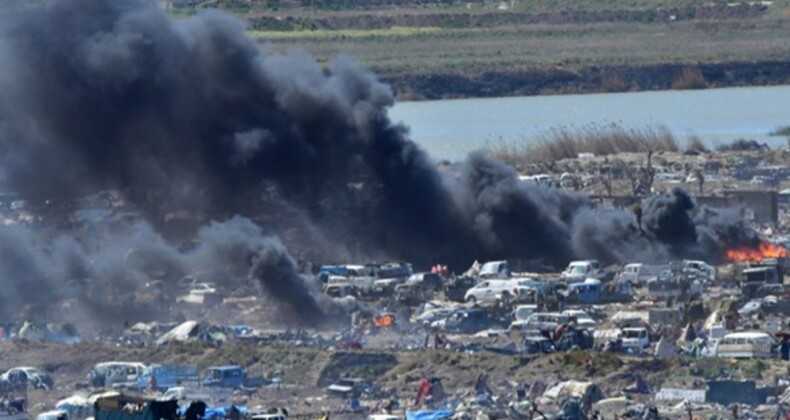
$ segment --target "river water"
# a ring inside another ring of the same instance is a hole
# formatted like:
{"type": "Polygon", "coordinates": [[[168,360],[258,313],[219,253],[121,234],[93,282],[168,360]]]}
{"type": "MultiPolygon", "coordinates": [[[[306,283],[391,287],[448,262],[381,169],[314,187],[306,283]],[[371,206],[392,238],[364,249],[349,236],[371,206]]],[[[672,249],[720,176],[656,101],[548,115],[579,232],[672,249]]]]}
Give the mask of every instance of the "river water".
{"type": "Polygon", "coordinates": [[[772,137],[767,134],[778,127],[790,125],[790,86],[775,86],[684,91],[657,91],[625,93],[543,96],[403,102],[398,103],[389,111],[393,121],[404,123],[411,128],[411,137],[437,159],[460,160],[469,152],[497,142],[530,141],[557,128],[581,129],[590,125],[616,123],[626,128],[642,129],[661,126],[668,128],[680,141],[692,136],[699,136],[710,146],[740,138],[754,139],[773,146],[786,145],[788,141],[782,137],[772,137]]]}

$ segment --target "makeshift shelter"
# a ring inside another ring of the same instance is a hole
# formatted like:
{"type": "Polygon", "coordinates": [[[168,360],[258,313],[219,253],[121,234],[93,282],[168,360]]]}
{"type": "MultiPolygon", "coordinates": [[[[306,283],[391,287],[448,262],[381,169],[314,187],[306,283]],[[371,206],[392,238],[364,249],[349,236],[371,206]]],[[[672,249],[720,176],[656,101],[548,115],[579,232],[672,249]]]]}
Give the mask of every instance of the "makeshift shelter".
{"type": "Polygon", "coordinates": [[[406,414],[406,420],[435,420],[444,419],[452,417],[454,413],[450,411],[441,410],[439,411],[415,411],[417,412],[407,411],[406,414]]]}
{"type": "Polygon", "coordinates": [[[158,401],[150,399],[119,394],[114,394],[98,398],[95,404],[94,416],[95,420],[177,420],[177,415],[178,405],[177,401],[158,401]]]}

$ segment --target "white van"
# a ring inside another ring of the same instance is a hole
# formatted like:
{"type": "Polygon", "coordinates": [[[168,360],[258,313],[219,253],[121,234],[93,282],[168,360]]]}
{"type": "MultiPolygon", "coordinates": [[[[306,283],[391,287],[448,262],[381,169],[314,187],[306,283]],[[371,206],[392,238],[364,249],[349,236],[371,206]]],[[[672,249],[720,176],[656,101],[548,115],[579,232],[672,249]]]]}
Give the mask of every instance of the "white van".
{"type": "Polygon", "coordinates": [[[717,357],[738,358],[769,358],[773,356],[773,348],[776,343],[774,337],[767,333],[755,331],[749,332],[739,332],[727,334],[719,342],[716,351],[717,357]]]}
{"type": "Polygon", "coordinates": [[[504,294],[512,294],[512,282],[505,280],[492,280],[484,280],[468,290],[464,297],[464,301],[471,303],[492,302],[501,299],[504,294]]]}
{"type": "Polygon", "coordinates": [[[92,386],[97,387],[111,388],[124,387],[136,387],[138,384],[138,379],[143,373],[146,367],[144,364],[135,362],[105,362],[96,364],[89,374],[88,379],[92,386]]]}
{"type": "Polygon", "coordinates": [[[650,279],[659,276],[664,271],[669,268],[665,265],[655,265],[639,263],[632,263],[624,266],[622,270],[616,275],[616,281],[621,282],[629,282],[634,285],[643,285],[650,279]]]}
{"type": "Polygon", "coordinates": [[[522,329],[529,330],[552,331],[559,325],[570,322],[570,317],[559,313],[534,313],[521,325],[516,325],[522,329]]]}
{"type": "Polygon", "coordinates": [[[600,263],[596,260],[585,260],[581,261],[572,261],[565,270],[561,274],[561,279],[570,282],[581,282],[588,278],[597,278],[600,274],[600,263]]]}

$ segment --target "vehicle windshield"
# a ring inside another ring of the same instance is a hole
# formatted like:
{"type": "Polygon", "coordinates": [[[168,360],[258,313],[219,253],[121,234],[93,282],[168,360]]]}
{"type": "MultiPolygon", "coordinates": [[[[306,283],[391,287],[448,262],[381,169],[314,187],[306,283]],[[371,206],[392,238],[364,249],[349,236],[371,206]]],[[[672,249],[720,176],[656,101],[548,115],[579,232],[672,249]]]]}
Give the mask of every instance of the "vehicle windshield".
{"type": "Polygon", "coordinates": [[[570,273],[575,274],[582,274],[585,272],[585,268],[582,266],[577,266],[579,265],[570,267],[570,273]]]}
{"type": "Polygon", "coordinates": [[[626,338],[639,338],[641,331],[635,330],[627,330],[623,332],[623,336],[626,338]]]}

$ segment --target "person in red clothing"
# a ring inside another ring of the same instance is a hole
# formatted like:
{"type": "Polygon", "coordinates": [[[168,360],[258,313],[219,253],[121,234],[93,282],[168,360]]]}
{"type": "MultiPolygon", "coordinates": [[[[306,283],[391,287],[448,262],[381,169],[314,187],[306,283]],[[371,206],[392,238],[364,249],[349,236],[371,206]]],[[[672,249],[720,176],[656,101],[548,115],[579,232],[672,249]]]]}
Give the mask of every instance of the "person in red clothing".
{"type": "Polygon", "coordinates": [[[423,375],[420,383],[415,404],[418,407],[422,405],[427,397],[432,394],[432,386],[428,379],[423,375]]]}

